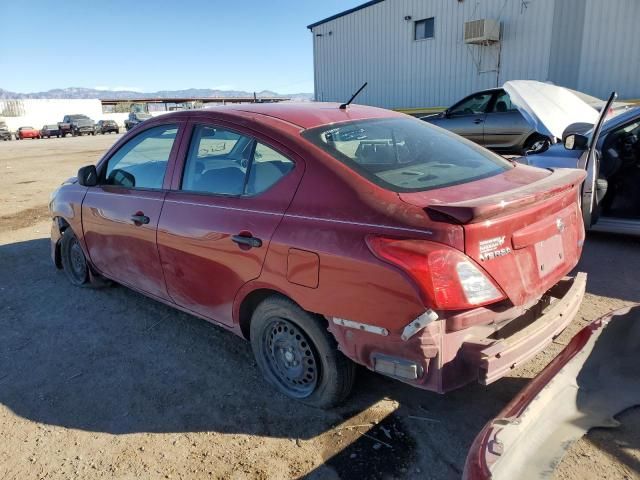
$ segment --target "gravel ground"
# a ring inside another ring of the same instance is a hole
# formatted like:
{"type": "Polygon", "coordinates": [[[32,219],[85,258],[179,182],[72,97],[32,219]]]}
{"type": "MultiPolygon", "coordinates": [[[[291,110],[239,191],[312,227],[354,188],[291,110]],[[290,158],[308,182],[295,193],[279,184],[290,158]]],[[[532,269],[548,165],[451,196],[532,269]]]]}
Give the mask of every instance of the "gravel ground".
{"type": "MultiPolygon", "coordinates": [[[[639,300],[640,242],[627,238],[590,235],[579,269],[589,272],[588,294],[576,319],[556,341],[527,364],[491,386],[472,385],[445,396],[424,392],[361,370],[353,395],[346,405],[328,413],[305,407],[274,392],[258,373],[248,344],[223,330],[120,287],[97,290],[73,288],[49,262],[47,205],[50,192],[85,164],[95,162],[117,137],[107,136],[0,142],[0,421],[0,479],[133,478],[231,478],[236,479],[459,478],[468,447],[485,422],[494,416],[530,378],[544,367],[580,327],[608,311],[639,300]]],[[[640,408],[621,413],[622,428],[594,430],[572,447],[555,474],[559,479],[640,478],[640,408]]]]}

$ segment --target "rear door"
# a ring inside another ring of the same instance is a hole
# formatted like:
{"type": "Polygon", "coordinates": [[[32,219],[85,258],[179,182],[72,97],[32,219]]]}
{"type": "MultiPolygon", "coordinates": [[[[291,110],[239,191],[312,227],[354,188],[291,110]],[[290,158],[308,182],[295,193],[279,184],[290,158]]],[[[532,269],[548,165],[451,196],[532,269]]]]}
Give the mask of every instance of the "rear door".
{"type": "Polygon", "coordinates": [[[184,124],[172,123],[165,125],[155,126],[142,131],[115,151],[101,167],[99,185],[89,188],[82,204],[82,215],[84,236],[92,263],[101,273],[119,282],[160,298],[168,299],[156,244],[156,232],[169,179],[167,172],[172,170],[177,144],[177,137],[184,124]]]}
{"type": "Polygon", "coordinates": [[[435,123],[438,125],[479,144],[484,144],[484,125],[486,117],[486,110],[490,103],[492,96],[492,92],[479,92],[464,99],[446,111],[445,118],[435,123]]]}
{"type": "Polygon", "coordinates": [[[503,90],[495,93],[484,122],[484,144],[487,148],[514,151],[520,151],[526,138],[534,131],[519,111],[515,105],[513,105],[508,94],[503,90]]]}
{"type": "Polygon", "coordinates": [[[190,139],[181,150],[180,157],[185,159],[174,175],[171,191],[167,194],[158,229],[158,247],[169,295],[179,305],[205,317],[228,325],[232,325],[232,308],[234,297],[243,284],[259,276],[271,238],[294,194],[304,168],[302,161],[286,148],[259,134],[234,125],[194,120],[190,125],[190,139]]]}

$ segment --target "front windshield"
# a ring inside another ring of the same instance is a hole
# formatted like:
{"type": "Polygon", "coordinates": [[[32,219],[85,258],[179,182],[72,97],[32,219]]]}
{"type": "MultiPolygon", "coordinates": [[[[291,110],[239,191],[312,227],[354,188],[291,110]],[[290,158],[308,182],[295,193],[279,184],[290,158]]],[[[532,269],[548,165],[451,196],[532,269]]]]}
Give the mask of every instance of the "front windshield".
{"type": "Polygon", "coordinates": [[[387,118],[358,121],[316,128],[303,132],[303,136],[369,180],[387,189],[398,192],[424,191],[469,182],[498,174],[513,167],[508,161],[452,133],[419,120],[408,118],[387,118]]]}

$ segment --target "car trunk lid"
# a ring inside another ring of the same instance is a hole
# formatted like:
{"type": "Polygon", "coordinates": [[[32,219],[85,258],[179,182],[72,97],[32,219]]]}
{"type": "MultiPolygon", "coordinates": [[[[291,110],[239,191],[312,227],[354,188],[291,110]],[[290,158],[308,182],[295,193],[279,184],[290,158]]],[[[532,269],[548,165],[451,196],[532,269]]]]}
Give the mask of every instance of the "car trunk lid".
{"type": "Polygon", "coordinates": [[[582,170],[559,169],[552,172],[524,167],[517,167],[497,176],[475,182],[467,188],[451,187],[437,191],[399,194],[404,201],[422,207],[428,214],[448,218],[450,222],[463,225],[465,253],[479,264],[499,285],[514,305],[523,305],[537,299],[575,266],[579,257],[584,239],[584,230],[578,204],[578,190],[586,174],[582,170]]]}

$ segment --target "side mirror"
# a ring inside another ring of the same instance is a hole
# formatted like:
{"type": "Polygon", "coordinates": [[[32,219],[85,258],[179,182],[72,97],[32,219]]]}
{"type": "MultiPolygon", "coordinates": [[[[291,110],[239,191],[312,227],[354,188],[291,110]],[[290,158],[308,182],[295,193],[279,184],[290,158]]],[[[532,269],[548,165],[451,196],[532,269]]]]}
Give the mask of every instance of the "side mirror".
{"type": "Polygon", "coordinates": [[[444,118],[448,118],[450,117],[450,113],[449,110],[443,110],[445,111],[441,112],[441,117],[444,118]]]}
{"type": "Polygon", "coordinates": [[[584,150],[587,148],[589,140],[586,136],[579,134],[570,134],[565,137],[564,141],[564,145],[566,149],[571,150],[584,150]]]}
{"type": "Polygon", "coordinates": [[[79,169],[77,174],[78,182],[81,186],[91,187],[97,185],[98,176],[96,167],[93,165],[89,165],[79,169]]]}

